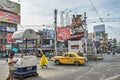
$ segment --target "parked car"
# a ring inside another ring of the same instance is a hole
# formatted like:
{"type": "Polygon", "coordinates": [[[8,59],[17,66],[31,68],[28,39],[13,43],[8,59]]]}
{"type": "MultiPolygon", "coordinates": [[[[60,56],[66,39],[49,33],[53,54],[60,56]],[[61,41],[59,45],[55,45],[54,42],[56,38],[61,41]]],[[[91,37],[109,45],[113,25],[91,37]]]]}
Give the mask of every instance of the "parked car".
{"type": "Polygon", "coordinates": [[[61,64],[73,64],[77,65],[77,66],[81,64],[82,65],[84,65],[86,62],[85,58],[81,56],[80,57],[77,53],[73,52],[67,52],[65,53],[61,56],[56,56],[53,58],[53,62],[54,61],[56,65],[61,64]]]}

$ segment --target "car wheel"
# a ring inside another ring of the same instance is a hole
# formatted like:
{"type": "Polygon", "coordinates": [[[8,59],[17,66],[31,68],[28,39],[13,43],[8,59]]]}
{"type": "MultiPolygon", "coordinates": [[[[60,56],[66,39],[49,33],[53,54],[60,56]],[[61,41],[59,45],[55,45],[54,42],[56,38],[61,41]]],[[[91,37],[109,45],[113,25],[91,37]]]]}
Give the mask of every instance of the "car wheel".
{"type": "Polygon", "coordinates": [[[57,59],[55,62],[56,65],[59,65],[60,63],[57,59]]]}
{"type": "Polygon", "coordinates": [[[74,62],[75,65],[78,66],[81,64],[78,62],[74,62]]]}

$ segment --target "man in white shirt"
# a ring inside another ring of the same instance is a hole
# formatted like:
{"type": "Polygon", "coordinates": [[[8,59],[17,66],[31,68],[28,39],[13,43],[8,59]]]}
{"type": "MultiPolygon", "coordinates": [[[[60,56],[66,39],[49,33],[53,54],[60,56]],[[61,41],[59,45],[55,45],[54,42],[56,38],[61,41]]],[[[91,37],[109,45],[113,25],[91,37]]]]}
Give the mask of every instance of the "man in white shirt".
{"type": "Polygon", "coordinates": [[[6,80],[13,80],[14,76],[14,71],[15,69],[14,64],[18,61],[15,61],[13,60],[14,54],[10,54],[8,61],[9,71],[9,75],[6,80]]]}

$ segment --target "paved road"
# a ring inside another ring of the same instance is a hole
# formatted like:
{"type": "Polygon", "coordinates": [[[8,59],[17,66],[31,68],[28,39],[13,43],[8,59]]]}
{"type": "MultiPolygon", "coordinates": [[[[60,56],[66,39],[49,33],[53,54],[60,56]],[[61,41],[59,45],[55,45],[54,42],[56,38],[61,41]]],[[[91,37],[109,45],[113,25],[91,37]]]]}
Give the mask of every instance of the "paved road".
{"type": "MultiPolygon", "coordinates": [[[[51,60],[47,69],[41,69],[38,63],[38,70],[39,76],[37,77],[31,77],[24,80],[103,80],[108,79],[112,80],[111,76],[112,77],[119,77],[120,73],[120,54],[118,55],[109,55],[105,54],[103,55],[104,59],[105,60],[99,61],[91,61],[89,62],[84,66],[67,65],[54,65],[54,64],[51,60]]],[[[7,77],[8,71],[8,67],[5,61],[6,60],[0,60],[0,78],[3,80],[5,80],[6,75],[7,77]]],[[[120,79],[113,79],[116,80],[120,80],[120,79]]]]}

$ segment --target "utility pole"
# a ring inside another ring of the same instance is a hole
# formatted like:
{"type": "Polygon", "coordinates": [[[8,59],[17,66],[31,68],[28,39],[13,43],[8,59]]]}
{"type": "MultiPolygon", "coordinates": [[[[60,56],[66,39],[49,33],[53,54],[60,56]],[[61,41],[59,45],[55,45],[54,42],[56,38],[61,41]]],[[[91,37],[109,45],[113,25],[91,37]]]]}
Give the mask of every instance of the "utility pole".
{"type": "Polygon", "coordinates": [[[63,17],[64,11],[61,11],[61,17],[60,15],[61,19],[61,27],[64,27],[64,18],[63,17]]]}
{"type": "Polygon", "coordinates": [[[86,12],[84,12],[84,23],[85,31],[84,29],[85,41],[85,52],[87,55],[87,30],[86,25],[87,27],[86,20],[87,16],[86,18],[86,12]]]}
{"type": "Polygon", "coordinates": [[[54,12],[54,21],[55,19],[54,23],[55,29],[54,27],[55,32],[55,36],[54,40],[55,44],[55,55],[57,55],[57,9],[55,9],[54,12]]]}

